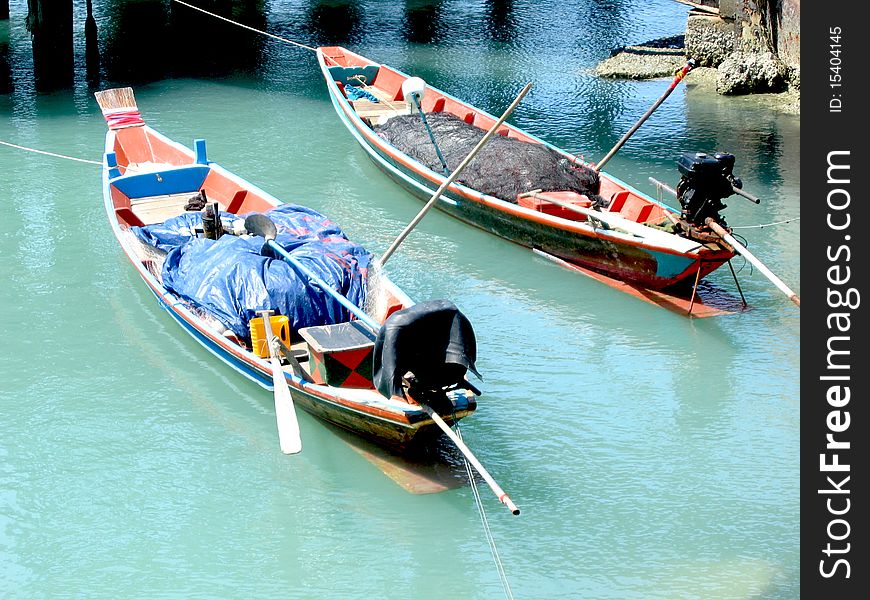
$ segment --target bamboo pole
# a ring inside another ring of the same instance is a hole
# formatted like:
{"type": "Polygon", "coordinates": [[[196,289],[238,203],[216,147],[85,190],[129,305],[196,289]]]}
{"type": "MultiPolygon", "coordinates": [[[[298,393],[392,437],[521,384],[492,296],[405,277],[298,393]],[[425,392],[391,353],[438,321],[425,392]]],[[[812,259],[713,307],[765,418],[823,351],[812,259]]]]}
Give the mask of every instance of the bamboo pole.
{"type": "Polygon", "coordinates": [[[670,85],[664,93],[630,129],[604,157],[598,164],[593,167],[595,171],[600,172],[603,167],[637,130],[658,108],[671,93],[690,70],[694,67],[695,63],[694,59],[689,59],[684,67],[678,71],[670,85]]]}
{"type": "Polygon", "coordinates": [[[530,81],[521,91],[511,104],[454,171],[441,185],[421,210],[397,237],[380,258],[380,264],[383,265],[437,201],[443,193],[457,178],[463,170],[478,153],[525,96],[531,88],[532,84],[530,81]]]}
{"type": "Polygon", "coordinates": [[[720,225],[709,216],[705,222],[709,227],[725,241],[734,247],[735,251],[741,254],[775,285],[779,289],[788,296],[790,300],[800,307],[800,299],[794,291],[789,288],[786,284],[773,273],[744,246],[739,242],[720,225]]]}
{"type": "Polygon", "coordinates": [[[519,515],[520,511],[510,498],[492,477],[466,445],[437,413],[430,407],[426,404],[420,403],[421,407],[453,442],[482,477],[498,498],[514,515],[519,515]]]}

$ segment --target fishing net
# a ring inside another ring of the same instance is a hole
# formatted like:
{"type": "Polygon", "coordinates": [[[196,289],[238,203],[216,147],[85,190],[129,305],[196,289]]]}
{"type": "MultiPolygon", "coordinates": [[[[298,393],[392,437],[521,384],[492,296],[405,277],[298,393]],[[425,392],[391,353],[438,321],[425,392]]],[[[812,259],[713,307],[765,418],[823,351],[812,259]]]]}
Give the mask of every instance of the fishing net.
{"type": "MultiPolygon", "coordinates": [[[[587,196],[596,203],[603,201],[597,196],[599,189],[598,173],[587,167],[572,163],[561,155],[545,146],[495,134],[462,172],[458,179],[463,185],[492,196],[515,203],[519,194],[533,190],[550,191],[573,191],[587,196]]],[[[378,135],[401,151],[440,174],[443,168],[419,114],[396,116],[374,128],[378,135]]],[[[427,121],[450,170],[454,171],[476,145],[485,136],[485,131],[449,113],[427,113],[427,121]]]]}

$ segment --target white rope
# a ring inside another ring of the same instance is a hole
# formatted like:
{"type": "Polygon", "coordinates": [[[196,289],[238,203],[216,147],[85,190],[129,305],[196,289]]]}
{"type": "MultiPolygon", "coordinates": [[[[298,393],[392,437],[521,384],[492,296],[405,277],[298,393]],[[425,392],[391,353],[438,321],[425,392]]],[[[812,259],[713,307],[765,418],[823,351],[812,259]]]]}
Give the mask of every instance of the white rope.
{"type": "MultiPolygon", "coordinates": [[[[663,203],[662,192],[667,191],[670,195],[675,196],[677,195],[676,191],[672,188],[650,176],[649,180],[655,185],[658,192],[658,200],[663,203]]],[[[776,225],[789,223],[801,219],[797,217],[781,221],[759,225],[737,226],[732,226],[731,229],[743,229],[762,228],[776,225]]]]}
{"type": "Polygon", "coordinates": [[[0,144],[10,147],[35,153],[69,160],[102,166],[103,162],[79,158],[55,153],[35,149],[14,144],[0,140],[0,144]]]}
{"type": "MultiPolygon", "coordinates": [[[[506,597],[512,600],[514,599],[505,571],[498,552],[495,540],[488,522],[483,503],[475,479],[474,473],[468,460],[463,457],[464,462],[477,508],[480,515],[485,535],[493,557],[506,597]]],[[[463,438],[457,421],[454,425],[454,429],[459,439],[463,438]]]]}
{"type": "Polygon", "coordinates": [[[220,15],[210,12],[198,7],[179,0],[172,0],[177,3],[224,21],[251,31],[263,35],[279,40],[283,42],[316,52],[316,48],[269,33],[251,27],[224,17],[220,15]]]}
{"type": "Polygon", "coordinates": [[[758,225],[740,226],[732,226],[731,229],[745,229],[758,228],[760,229],[766,227],[783,224],[789,223],[800,220],[800,217],[794,218],[776,222],[758,225]]]}
{"type": "MultiPolygon", "coordinates": [[[[4,145],[9,147],[43,155],[89,164],[92,164],[100,166],[105,166],[102,162],[65,155],[36,149],[14,144],[1,140],[0,141],[0,145],[4,145]]],[[[145,172],[148,170],[128,165],[119,165],[119,168],[123,168],[126,171],[140,172],[139,171],[145,172]]]]}

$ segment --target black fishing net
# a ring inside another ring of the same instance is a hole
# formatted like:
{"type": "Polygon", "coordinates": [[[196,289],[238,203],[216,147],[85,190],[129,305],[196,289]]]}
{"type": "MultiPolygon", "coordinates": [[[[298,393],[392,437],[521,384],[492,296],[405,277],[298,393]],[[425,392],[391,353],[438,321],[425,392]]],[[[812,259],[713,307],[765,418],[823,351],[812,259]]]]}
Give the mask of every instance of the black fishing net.
{"type": "MultiPolygon", "coordinates": [[[[597,204],[603,201],[597,195],[599,188],[598,173],[588,167],[573,164],[558,153],[540,144],[494,135],[462,172],[458,179],[460,183],[485,194],[516,203],[518,194],[534,190],[549,191],[574,191],[587,196],[597,204]]],[[[443,167],[419,114],[394,116],[385,123],[375,127],[375,131],[385,140],[416,160],[437,172],[443,172],[443,167]]],[[[427,113],[427,122],[452,173],[487,132],[449,113],[427,113]]]]}

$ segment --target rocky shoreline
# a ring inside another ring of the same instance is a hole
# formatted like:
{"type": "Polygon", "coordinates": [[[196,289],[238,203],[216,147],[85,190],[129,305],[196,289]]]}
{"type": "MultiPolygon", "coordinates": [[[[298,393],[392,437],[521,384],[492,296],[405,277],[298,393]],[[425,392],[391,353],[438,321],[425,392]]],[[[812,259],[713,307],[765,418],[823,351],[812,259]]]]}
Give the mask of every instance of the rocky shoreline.
{"type": "Polygon", "coordinates": [[[671,76],[687,62],[684,41],[684,36],[680,35],[650,41],[640,45],[622,47],[612,52],[610,57],[597,65],[594,72],[597,76],[611,78],[646,79],[671,76]]]}
{"type": "Polygon", "coordinates": [[[760,37],[747,35],[737,39],[733,26],[717,16],[690,13],[685,34],[652,40],[641,44],[619,48],[595,67],[594,74],[600,77],[638,80],[671,77],[685,64],[688,57],[695,59],[696,67],[685,78],[686,85],[697,90],[732,97],[747,97],[786,114],[800,115],[800,66],[787,66],[777,55],[770,51],[760,37]]]}
{"type": "MultiPolygon", "coordinates": [[[[762,92],[729,96],[735,102],[744,102],[748,104],[761,105],[784,114],[795,115],[800,115],[800,90],[789,87],[780,92],[762,92]]],[[[703,93],[723,95],[717,92],[718,69],[708,67],[696,67],[685,77],[684,82],[690,93],[698,92],[703,93]]]]}

